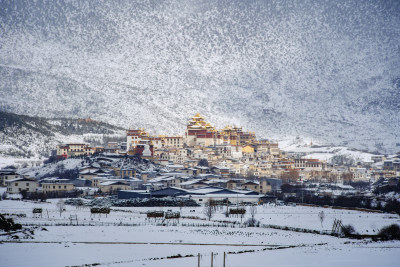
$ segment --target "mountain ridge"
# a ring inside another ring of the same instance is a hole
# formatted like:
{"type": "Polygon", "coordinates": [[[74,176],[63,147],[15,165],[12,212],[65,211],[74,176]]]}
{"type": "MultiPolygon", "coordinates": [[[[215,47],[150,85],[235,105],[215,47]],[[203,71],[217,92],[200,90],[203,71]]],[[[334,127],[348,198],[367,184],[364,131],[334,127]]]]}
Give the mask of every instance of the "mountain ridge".
{"type": "Polygon", "coordinates": [[[396,152],[396,140],[400,140],[400,46],[400,3],[395,1],[349,1],[345,3],[328,1],[299,1],[295,3],[277,0],[271,1],[126,1],[106,1],[89,2],[71,1],[52,3],[21,1],[13,5],[5,3],[0,15],[0,26],[6,30],[0,38],[1,47],[0,52],[0,104],[9,106],[11,112],[48,117],[64,115],[68,117],[91,117],[124,127],[143,127],[154,133],[182,134],[188,118],[200,111],[213,124],[220,128],[227,124],[235,124],[256,132],[262,137],[277,139],[300,136],[309,137],[327,144],[333,143],[373,151],[396,152]]]}

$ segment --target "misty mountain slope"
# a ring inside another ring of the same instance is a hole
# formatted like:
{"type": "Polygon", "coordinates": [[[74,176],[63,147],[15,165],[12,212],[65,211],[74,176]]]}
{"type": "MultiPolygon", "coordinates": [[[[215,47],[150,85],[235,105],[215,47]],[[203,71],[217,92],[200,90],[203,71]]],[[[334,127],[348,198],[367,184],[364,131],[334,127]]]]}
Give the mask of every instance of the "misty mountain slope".
{"type": "Polygon", "coordinates": [[[371,150],[396,151],[395,143],[400,139],[400,15],[399,1],[298,1],[294,4],[287,1],[104,1],[88,2],[80,1],[46,2],[20,1],[16,3],[1,0],[0,27],[5,31],[0,37],[0,99],[2,105],[12,112],[44,116],[81,117],[89,116],[126,127],[145,127],[154,132],[182,133],[187,119],[196,112],[201,112],[211,122],[221,128],[226,123],[242,125],[264,137],[277,138],[300,135],[314,138],[322,142],[341,144],[371,150]]]}
{"type": "Polygon", "coordinates": [[[51,151],[56,149],[56,146],[61,143],[72,142],[85,142],[100,143],[111,137],[117,138],[125,135],[125,131],[121,128],[105,123],[91,120],[73,119],[58,118],[50,119],[13,114],[0,111],[0,156],[23,158],[42,157],[48,157],[51,151]]]}

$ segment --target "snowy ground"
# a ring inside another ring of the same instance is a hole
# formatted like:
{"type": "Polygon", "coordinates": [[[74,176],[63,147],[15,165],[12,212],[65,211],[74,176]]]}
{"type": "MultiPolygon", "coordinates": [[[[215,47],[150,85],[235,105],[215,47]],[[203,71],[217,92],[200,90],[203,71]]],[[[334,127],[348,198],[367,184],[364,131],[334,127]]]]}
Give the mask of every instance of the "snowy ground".
{"type": "MultiPolygon", "coordinates": [[[[170,224],[166,226],[147,221],[144,212],[148,210],[160,210],[156,208],[113,208],[108,216],[91,216],[89,209],[80,209],[66,205],[66,211],[60,215],[56,206],[57,200],[51,200],[46,203],[38,203],[6,200],[0,202],[0,213],[14,214],[14,220],[20,223],[42,225],[36,229],[32,239],[22,239],[17,242],[5,236],[0,236],[0,255],[3,266],[80,266],[86,264],[99,264],[103,266],[197,266],[197,254],[201,255],[201,266],[210,266],[211,253],[214,253],[214,266],[222,266],[223,252],[227,253],[226,267],[251,266],[339,266],[397,266],[400,252],[400,242],[375,242],[346,239],[316,234],[302,233],[264,228],[248,228],[217,223],[216,221],[227,220],[240,222],[240,218],[225,218],[221,209],[213,218],[212,226],[201,226],[210,222],[198,219],[181,219],[178,224],[170,224]],[[77,215],[79,224],[84,226],[62,226],[58,224],[70,224],[69,215],[77,215]],[[32,208],[43,208],[43,214],[41,218],[32,215],[32,208]],[[167,258],[178,254],[189,257],[174,259],[167,258]],[[16,257],[16,251],[21,251],[21,257],[16,257]],[[16,214],[26,214],[26,217],[17,217],[16,214]]],[[[360,212],[309,207],[268,206],[264,207],[259,206],[256,217],[261,223],[304,228],[316,230],[329,230],[334,219],[341,219],[344,224],[352,224],[358,232],[372,234],[384,226],[394,223],[400,224],[399,215],[360,212]],[[326,217],[321,225],[318,215],[323,210],[326,217]]],[[[181,210],[183,216],[197,216],[204,219],[203,208],[185,208],[181,210]]],[[[179,208],[163,208],[163,210],[179,210],[179,208]]]]}

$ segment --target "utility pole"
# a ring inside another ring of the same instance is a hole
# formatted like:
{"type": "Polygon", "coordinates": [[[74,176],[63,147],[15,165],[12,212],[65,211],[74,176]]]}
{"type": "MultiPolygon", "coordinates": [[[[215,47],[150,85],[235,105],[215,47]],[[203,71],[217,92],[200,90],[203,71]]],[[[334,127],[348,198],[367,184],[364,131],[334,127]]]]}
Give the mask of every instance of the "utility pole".
{"type": "Polygon", "coordinates": [[[200,267],[200,253],[198,253],[198,267],[200,267]]]}
{"type": "Polygon", "coordinates": [[[223,265],[223,267],[226,267],[225,263],[226,259],[226,252],[224,252],[223,265]]]}
{"type": "Polygon", "coordinates": [[[211,252],[211,267],[213,267],[213,252],[211,252]]]}

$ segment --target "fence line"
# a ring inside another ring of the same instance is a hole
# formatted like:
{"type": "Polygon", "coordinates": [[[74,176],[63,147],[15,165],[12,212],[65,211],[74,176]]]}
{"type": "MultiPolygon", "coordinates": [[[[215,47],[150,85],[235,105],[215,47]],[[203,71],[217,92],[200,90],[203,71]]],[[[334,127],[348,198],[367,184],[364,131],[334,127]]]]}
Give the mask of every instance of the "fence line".
{"type": "Polygon", "coordinates": [[[113,222],[97,222],[92,221],[88,222],[77,222],[79,223],[73,222],[74,223],[66,222],[31,222],[23,223],[24,226],[37,226],[41,227],[52,226],[128,226],[135,227],[151,225],[152,226],[171,226],[194,227],[210,227],[233,228],[244,228],[247,226],[237,224],[217,223],[180,223],[182,224],[176,223],[159,223],[139,222],[135,223],[113,222]]]}
{"type": "MultiPolygon", "coordinates": [[[[169,226],[192,227],[202,227],[233,228],[247,228],[246,224],[228,223],[171,223],[173,222],[165,223],[137,222],[135,223],[129,222],[110,222],[88,221],[77,222],[31,222],[23,223],[24,226],[39,226],[37,227],[55,226],[117,226],[133,227],[148,226],[169,226]]],[[[266,224],[261,224],[258,228],[267,228],[279,230],[293,231],[298,232],[315,234],[330,235],[332,234],[332,231],[326,230],[316,230],[285,226],[266,224]]]]}

